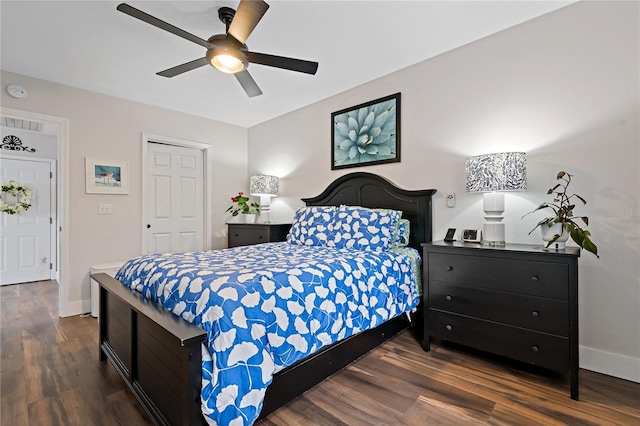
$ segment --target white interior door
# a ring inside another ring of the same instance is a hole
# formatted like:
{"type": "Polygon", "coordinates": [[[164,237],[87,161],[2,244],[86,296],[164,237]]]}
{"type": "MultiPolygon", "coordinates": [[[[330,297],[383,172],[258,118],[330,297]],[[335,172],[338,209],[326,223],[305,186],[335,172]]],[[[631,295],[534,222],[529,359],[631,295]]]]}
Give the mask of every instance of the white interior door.
{"type": "Polygon", "coordinates": [[[32,190],[31,207],[27,210],[15,215],[0,212],[0,285],[4,285],[50,279],[52,266],[51,239],[52,218],[51,211],[51,164],[47,162],[5,158],[0,158],[0,176],[3,183],[12,180],[20,184],[25,185],[32,190]]]}
{"type": "Polygon", "coordinates": [[[204,250],[204,163],[202,150],[158,143],[148,143],[147,189],[145,188],[147,207],[146,235],[147,243],[147,253],[184,252],[204,250]]]}

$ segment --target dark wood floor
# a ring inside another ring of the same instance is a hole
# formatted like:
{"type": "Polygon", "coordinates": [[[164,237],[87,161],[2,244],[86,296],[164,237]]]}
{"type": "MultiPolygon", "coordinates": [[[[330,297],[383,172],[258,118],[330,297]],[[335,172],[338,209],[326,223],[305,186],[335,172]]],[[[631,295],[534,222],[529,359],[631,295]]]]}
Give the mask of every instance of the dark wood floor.
{"type": "MultiPolygon", "coordinates": [[[[580,401],[571,401],[566,377],[538,371],[522,365],[514,365],[455,347],[436,345],[430,353],[423,352],[409,331],[404,332],[261,421],[260,425],[451,425],[469,424],[502,425],[560,425],[640,425],[640,384],[629,382],[581,369],[580,401]]],[[[97,336],[98,331],[96,319],[89,317],[58,318],[58,286],[54,281],[0,287],[0,384],[1,406],[0,417],[2,425],[146,425],[151,424],[116,372],[108,363],[98,361],[97,336]]]]}

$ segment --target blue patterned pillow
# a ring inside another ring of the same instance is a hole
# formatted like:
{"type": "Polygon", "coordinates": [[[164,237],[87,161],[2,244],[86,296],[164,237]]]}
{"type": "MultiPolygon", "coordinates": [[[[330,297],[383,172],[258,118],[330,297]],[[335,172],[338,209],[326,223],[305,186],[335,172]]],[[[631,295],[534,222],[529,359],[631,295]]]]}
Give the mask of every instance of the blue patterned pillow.
{"type": "Polygon", "coordinates": [[[326,246],[337,248],[344,248],[369,251],[386,251],[392,247],[401,215],[400,211],[380,209],[370,209],[359,207],[341,206],[338,210],[326,246]]]}
{"type": "Polygon", "coordinates": [[[410,224],[409,220],[405,219],[400,219],[398,223],[396,234],[395,234],[393,247],[405,247],[409,244],[410,230],[410,224]]]}
{"type": "Polygon", "coordinates": [[[292,244],[312,246],[322,246],[326,245],[331,225],[333,223],[336,210],[335,206],[314,206],[312,207],[304,207],[300,208],[296,211],[292,225],[287,237],[287,242],[292,244]]]}

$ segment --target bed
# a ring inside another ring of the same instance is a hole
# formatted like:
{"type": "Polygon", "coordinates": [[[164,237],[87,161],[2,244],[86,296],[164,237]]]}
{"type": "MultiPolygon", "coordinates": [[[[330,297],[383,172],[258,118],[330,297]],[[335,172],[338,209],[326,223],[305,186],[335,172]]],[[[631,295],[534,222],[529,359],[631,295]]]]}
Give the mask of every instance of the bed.
{"type": "MultiPolygon", "coordinates": [[[[201,395],[206,396],[203,378],[207,379],[207,369],[203,371],[202,344],[208,342],[206,332],[172,313],[142,295],[156,291],[142,288],[134,292],[115,279],[103,274],[96,274],[92,277],[100,284],[100,317],[99,355],[101,360],[109,359],[155,424],[186,425],[198,425],[206,423],[201,408],[201,395]]],[[[411,325],[411,319],[420,324],[418,311],[411,317],[401,314],[361,332],[356,325],[353,333],[335,343],[329,344],[299,360],[292,358],[291,365],[277,372],[265,392],[251,392],[262,400],[261,418],[267,415],[378,345],[411,325]]],[[[359,172],[341,176],[316,197],[304,199],[306,206],[359,206],[375,209],[389,209],[401,211],[410,228],[408,247],[420,250],[420,244],[431,240],[431,197],[435,190],[412,191],[400,189],[385,179],[373,174],[359,172]]],[[[265,251],[267,246],[261,245],[266,247],[239,248],[234,252],[237,257],[245,259],[248,268],[251,263],[251,257],[260,250],[265,251]]],[[[223,408],[231,402],[219,396],[217,400],[223,408]]],[[[137,266],[127,269],[131,271],[143,268],[137,266]]],[[[124,280],[124,274],[122,270],[119,277],[124,280]]]]}

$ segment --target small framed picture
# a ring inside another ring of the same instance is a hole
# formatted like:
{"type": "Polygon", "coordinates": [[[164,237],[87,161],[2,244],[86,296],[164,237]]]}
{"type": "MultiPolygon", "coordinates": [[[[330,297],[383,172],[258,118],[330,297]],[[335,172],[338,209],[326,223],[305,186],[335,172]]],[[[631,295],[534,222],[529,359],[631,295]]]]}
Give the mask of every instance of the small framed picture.
{"type": "Polygon", "coordinates": [[[86,184],[86,193],[95,194],[129,194],[129,166],[127,161],[93,159],[87,157],[85,160],[86,184]]]}
{"type": "Polygon", "coordinates": [[[331,114],[331,170],[396,162],[400,162],[400,109],[401,93],[391,95],[335,112],[331,114]]]}

